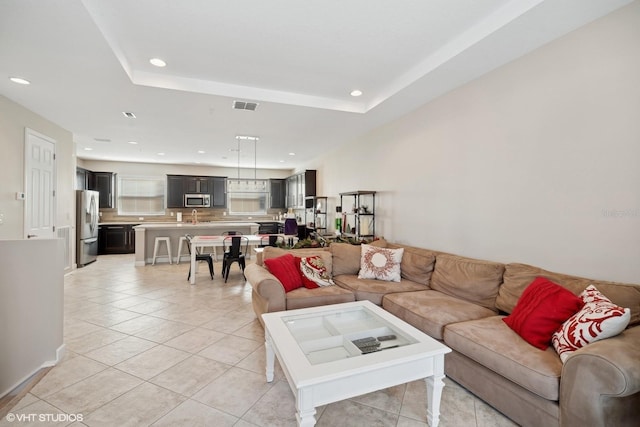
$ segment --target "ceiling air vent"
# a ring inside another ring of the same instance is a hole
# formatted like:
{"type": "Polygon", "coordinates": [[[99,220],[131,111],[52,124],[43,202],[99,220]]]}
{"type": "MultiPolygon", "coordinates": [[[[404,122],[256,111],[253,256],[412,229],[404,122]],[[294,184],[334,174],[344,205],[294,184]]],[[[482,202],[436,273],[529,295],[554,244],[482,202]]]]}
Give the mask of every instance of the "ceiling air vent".
{"type": "Polygon", "coordinates": [[[233,104],[233,109],[240,110],[242,110],[255,111],[258,105],[259,104],[255,102],[239,101],[234,101],[233,104]]]}

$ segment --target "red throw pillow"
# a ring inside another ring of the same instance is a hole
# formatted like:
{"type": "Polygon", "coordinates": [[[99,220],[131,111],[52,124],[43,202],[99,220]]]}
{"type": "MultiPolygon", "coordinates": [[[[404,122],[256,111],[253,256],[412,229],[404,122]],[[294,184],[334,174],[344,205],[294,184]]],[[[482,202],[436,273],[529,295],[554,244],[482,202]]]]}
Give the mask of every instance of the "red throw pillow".
{"type": "Polygon", "coordinates": [[[565,288],[542,277],[536,277],[532,283],[527,287],[519,299],[512,313],[503,319],[506,324],[530,344],[542,350],[546,349],[550,344],[553,333],[561,327],[564,322],[580,310],[583,304],[581,299],[565,288]]]}
{"type": "Polygon", "coordinates": [[[296,262],[294,256],[290,254],[286,254],[275,258],[265,259],[264,263],[269,271],[282,283],[286,292],[302,287],[302,282],[299,268],[296,262]]]}

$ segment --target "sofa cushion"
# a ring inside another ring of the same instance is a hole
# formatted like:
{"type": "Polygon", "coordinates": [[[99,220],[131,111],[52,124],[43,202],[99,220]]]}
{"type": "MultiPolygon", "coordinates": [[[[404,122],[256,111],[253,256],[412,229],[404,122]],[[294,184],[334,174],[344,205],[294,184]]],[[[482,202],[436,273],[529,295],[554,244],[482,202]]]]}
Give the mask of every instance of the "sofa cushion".
{"type": "Polygon", "coordinates": [[[414,292],[392,293],[384,296],[382,303],[384,309],[436,339],[442,340],[445,326],[452,323],[482,318],[495,315],[493,311],[467,301],[433,290],[423,290],[414,292]]]}
{"type": "Polygon", "coordinates": [[[353,293],[336,285],[322,286],[318,288],[312,289],[301,287],[286,294],[286,309],[288,310],[318,306],[323,305],[336,304],[355,301],[355,297],[353,293]]]}
{"type": "Polygon", "coordinates": [[[388,243],[386,247],[393,249],[404,248],[404,251],[400,267],[401,273],[401,277],[424,285],[429,286],[432,274],[435,266],[436,252],[427,249],[423,249],[409,246],[388,243]]]}
{"type": "Polygon", "coordinates": [[[434,272],[431,278],[430,287],[449,295],[464,299],[495,311],[495,301],[501,283],[505,265],[499,263],[445,254],[437,254],[434,272]]]}
{"type": "Polygon", "coordinates": [[[404,248],[392,249],[378,247],[365,244],[361,244],[361,266],[358,274],[358,278],[363,279],[375,279],[385,281],[399,282],[401,278],[400,264],[404,253],[404,248]]]}
{"type": "MultiPolygon", "coordinates": [[[[360,245],[354,245],[347,243],[331,243],[329,249],[333,256],[333,265],[332,274],[335,275],[350,274],[357,275],[360,269],[361,264],[361,249],[360,245]]],[[[383,238],[370,243],[370,245],[378,247],[387,247],[387,242],[383,238]]]]}
{"type": "Polygon", "coordinates": [[[538,276],[545,277],[570,290],[574,295],[578,295],[590,285],[594,285],[598,290],[615,304],[622,307],[629,307],[631,312],[630,326],[640,324],[640,285],[629,284],[589,279],[546,271],[540,268],[524,264],[513,263],[505,265],[504,284],[500,287],[496,302],[496,306],[501,310],[507,313],[511,313],[525,288],[538,276]]]}
{"type": "Polygon", "coordinates": [[[551,347],[544,351],[531,346],[523,340],[503,322],[503,316],[493,316],[482,319],[451,324],[445,327],[444,336],[444,341],[447,346],[488,368],[530,391],[546,399],[557,401],[559,397],[559,387],[562,368],[562,363],[555,351],[551,347]]]}
{"type": "Polygon", "coordinates": [[[333,280],[337,285],[354,293],[356,300],[368,300],[377,305],[382,305],[382,298],[389,293],[404,292],[409,292],[428,289],[426,286],[408,280],[402,279],[398,282],[387,282],[374,279],[360,279],[355,275],[342,275],[338,276],[334,276],[333,280]]]}
{"type": "Polygon", "coordinates": [[[537,277],[526,289],[523,293],[512,313],[504,318],[504,322],[530,344],[542,350],[550,346],[553,333],[568,319],[581,309],[583,301],[566,289],[542,277],[537,277]]]}
{"type": "Polygon", "coordinates": [[[295,259],[291,254],[286,254],[280,257],[265,259],[264,262],[266,267],[282,284],[286,293],[303,286],[300,271],[295,259]]]}
{"type": "Polygon", "coordinates": [[[590,343],[617,335],[623,331],[629,323],[630,315],[630,310],[616,305],[598,291],[592,284],[580,294],[580,299],[585,303],[581,310],[572,316],[553,334],[552,341],[553,346],[563,362],[575,351],[590,343]]]}
{"type": "Polygon", "coordinates": [[[327,270],[327,275],[332,276],[332,256],[328,248],[313,248],[291,249],[284,249],[276,247],[265,247],[263,251],[263,263],[265,259],[275,258],[287,254],[292,254],[290,255],[301,257],[320,256],[327,270]]]}

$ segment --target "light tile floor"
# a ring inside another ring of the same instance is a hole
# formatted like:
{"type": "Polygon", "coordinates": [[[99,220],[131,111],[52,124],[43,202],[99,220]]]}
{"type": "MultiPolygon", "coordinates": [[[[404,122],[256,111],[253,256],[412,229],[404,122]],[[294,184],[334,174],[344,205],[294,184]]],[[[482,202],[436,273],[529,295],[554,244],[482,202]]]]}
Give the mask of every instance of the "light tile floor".
{"type": "MultiPolygon", "coordinates": [[[[58,417],[58,423],[31,416],[33,422],[0,420],[0,426],[58,425],[89,426],[296,426],[294,399],[280,367],[276,366],[275,380],[270,384],[265,381],[263,330],[251,307],[251,287],[245,283],[237,265],[233,266],[227,284],[220,279],[220,263],[215,263],[216,278],[212,282],[202,267],[198,274],[196,284],[192,286],[187,283],[188,263],[135,267],[133,255],[100,256],[96,262],[65,276],[65,357],[11,410],[11,414],[81,414],[81,422],[58,417]]],[[[426,426],[426,389],[422,380],[317,408],[317,426],[387,426],[410,427],[426,426]]],[[[511,421],[452,381],[447,379],[441,406],[440,426],[514,426],[511,421]]]]}

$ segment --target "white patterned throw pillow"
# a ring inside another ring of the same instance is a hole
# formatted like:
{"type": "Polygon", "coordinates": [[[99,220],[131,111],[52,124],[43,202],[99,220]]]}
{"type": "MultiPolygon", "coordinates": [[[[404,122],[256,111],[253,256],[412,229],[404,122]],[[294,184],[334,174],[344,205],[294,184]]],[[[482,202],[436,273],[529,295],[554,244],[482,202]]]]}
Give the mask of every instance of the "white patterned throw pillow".
{"type": "Polygon", "coordinates": [[[402,259],[404,248],[394,249],[389,249],[363,244],[361,247],[361,267],[358,276],[361,279],[376,279],[386,281],[400,282],[401,276],[401,270],[400,266],[402,259]]]}
{"type": "Polygon", "coordinates": [[[590,343],[617,335],[625,329],[630,320],[630,308],[619,307],[598,291],[595,286],[589,285],[579,296],[585,302],[583,308],[565,322],[560,329],[553,334],[552,343],[563,363],[575,351],[590,343]]]}

